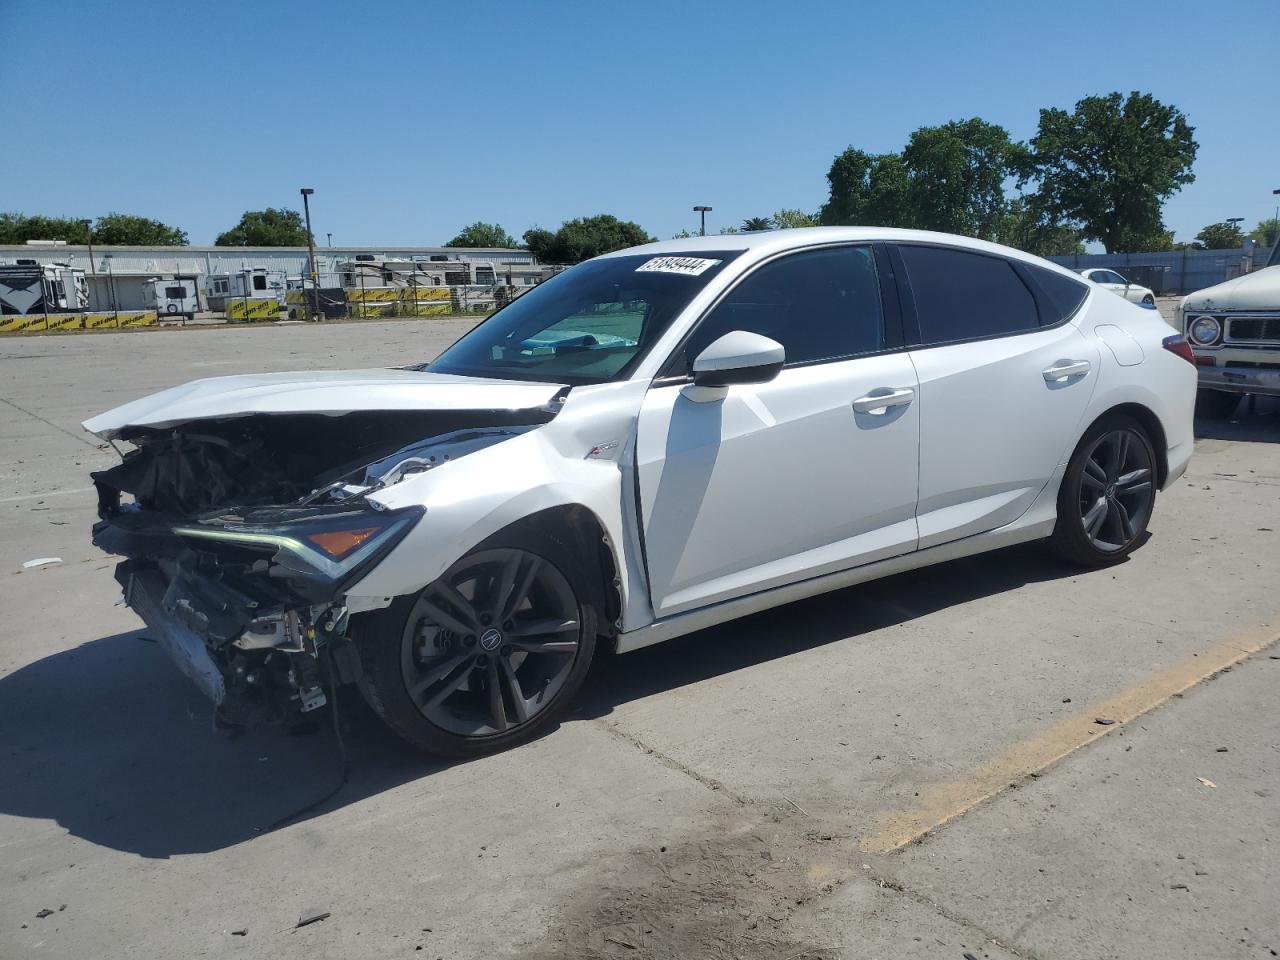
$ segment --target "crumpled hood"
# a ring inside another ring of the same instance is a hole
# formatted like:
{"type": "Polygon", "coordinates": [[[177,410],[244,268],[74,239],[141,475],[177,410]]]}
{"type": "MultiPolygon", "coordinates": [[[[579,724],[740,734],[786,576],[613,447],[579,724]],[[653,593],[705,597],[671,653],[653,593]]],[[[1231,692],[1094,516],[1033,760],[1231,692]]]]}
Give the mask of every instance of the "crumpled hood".
{"type": "Polygon", "coordinates": [[[1280,266],[1265,268],[1189,294],[1183,301],[1183,310],[1235,311],[1240,310],[1280,310],[1280,266]]]}
{"type": "Polygon", "coordinates": [[[392,411],[507,410],[535,408],[544,405],[563,389],[563,385],[474,378],[409,370],[371,369],[338,371],[312,371],[219,377],[197,380],[125,404],[85,421],[82,427],[104,439],[114,439],[129,427],[163,428],[190,421],[248,416],[258,414],[317,414],[337,416],[358,411],[392,411]]]}

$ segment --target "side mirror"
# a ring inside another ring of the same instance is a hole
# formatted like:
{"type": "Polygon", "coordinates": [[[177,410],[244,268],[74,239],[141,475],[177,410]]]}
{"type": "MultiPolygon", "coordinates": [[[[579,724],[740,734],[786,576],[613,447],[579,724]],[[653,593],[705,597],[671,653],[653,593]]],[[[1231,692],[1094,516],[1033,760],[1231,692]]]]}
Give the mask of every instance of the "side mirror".
{"type": "Polygon", "coordinates": [[[785,359],[784,347],[772,339],[742,330],[736,330],[725,334],[706,347],[694,360],[692,369],[694,384],[701,387],[725,387],[735,384],[765,383],[774,379],[782,369],[785,359]]]}

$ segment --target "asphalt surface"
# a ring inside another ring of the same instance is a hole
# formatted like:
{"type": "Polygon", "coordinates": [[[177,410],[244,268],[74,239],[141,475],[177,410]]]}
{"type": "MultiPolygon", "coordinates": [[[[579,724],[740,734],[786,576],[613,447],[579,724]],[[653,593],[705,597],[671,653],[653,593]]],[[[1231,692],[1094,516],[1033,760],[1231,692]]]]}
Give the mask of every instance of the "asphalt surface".
{"type": "Polygon", "coordinates": [[[355,696],[340,701],[351,778],[334,797],[275,830],[271,825],[328,794],[341,774],[332,730],[294,738],[268,729],[231,741],[212,731],[209,706],[140,630],[88,535],[94,504],[87,473],[116,461],[78,422],[115,404],[196,377],[244,371],[403,364],[430,357],[466,329],[464,320],[142,332],[0,340],[0,840],[0,957],[381,957],[1068,958],[1264,958],[1280,954],[1280,724],[1274,692],[1280,679],[1280,403],[1262,402],[1230,423],[1203,423],[1190,473],[1158,499],[1149,542],[1118,568],[1086,574],[1060,565],[1032,544],[819,597],[596,665],[581,706],[544,739],[507,753],[456,765],[424,760],[386,734],[355,696]],[[23,562],[45,556],[60,562],[26,570],[23,562]],[[312,911],[329,917],[296,929],[312,911]]]}

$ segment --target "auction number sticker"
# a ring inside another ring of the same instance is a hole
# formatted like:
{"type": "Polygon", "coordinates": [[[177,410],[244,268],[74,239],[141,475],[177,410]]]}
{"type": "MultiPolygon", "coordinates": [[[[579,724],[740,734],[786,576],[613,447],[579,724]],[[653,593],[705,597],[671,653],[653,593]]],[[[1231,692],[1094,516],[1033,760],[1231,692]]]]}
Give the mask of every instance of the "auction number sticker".
{"type": "Polygon", "coordinates": [[[677,256],[653,257],[637,268],[635,272],[657,272],[672,273],[691,276],[697,276],[722,262],[720,259],[713,259],[677,256]]]}

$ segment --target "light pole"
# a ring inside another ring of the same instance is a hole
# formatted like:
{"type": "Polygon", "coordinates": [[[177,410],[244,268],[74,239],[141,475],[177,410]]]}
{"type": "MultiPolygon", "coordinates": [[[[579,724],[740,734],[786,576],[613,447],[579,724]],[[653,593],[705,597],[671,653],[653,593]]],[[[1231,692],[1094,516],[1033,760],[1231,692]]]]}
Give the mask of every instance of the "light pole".
{"type": "Polygon", "coordinates": [[[96,275],[96,269],[94,265],[94,257],[92,243],[92,220],[86,218],[79,221],[86,228],[87,234],[87,241],[90,261],[91,275],[96,275]]]}
{"type": "Polygon", "coordinates": [[[309,251],[309,268],[312,282],[311,295],[312,309],[311,318],[314,322],[319,319],[318,280],[315,252],[314,240],[309,209],[309,196],[315,192],[313,188],[301,188],[300,192],[303,199],[309,251]]]}
{"type": "Polygon", "coordinates": [[[331,231],[326,233],[327,241],[327,246],[331,248],[332,246],[332,235],[331,231]]]}
{"type": "Polygon", "coordinates": [[[700,214],[701,220],[701,224],[700,235],[705,237],[706,233],[705,226],[705,221],[706,213],[712,211],[713,207],[704,205],[695,205],[692,209],[700,214]]]}
{"type": "MultiPolygon", "coordinates": [[[[1275,220],[1280,224],[1280,201],[1277,201],[1275,216],[1275,220]]],[[[1280,196],[1280,189],[1273,189],[1273,195],[1280,196]]]]}

